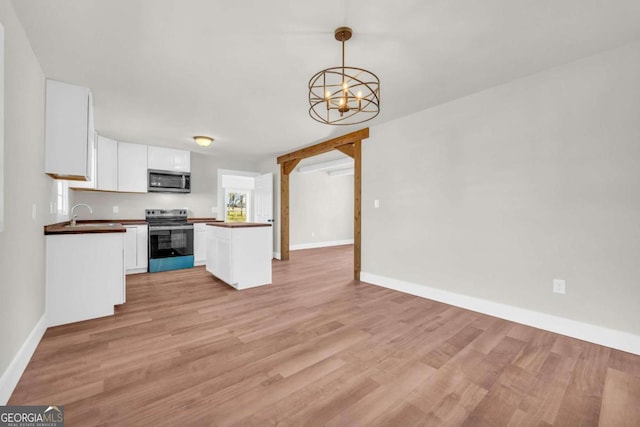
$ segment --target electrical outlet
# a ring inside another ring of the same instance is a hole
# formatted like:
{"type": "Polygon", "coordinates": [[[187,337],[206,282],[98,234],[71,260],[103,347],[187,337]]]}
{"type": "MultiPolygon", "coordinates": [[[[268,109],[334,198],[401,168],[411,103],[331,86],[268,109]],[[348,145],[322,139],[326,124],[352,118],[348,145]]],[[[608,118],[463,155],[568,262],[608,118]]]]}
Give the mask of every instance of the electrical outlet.
{"type": "Polygon", "coordinates": [[[212,206],[211,208],[211,212],[212,214],[216,214],[217,212],[217,208],[216,206],[212,206]]]}
{"type": "Polygon", "coordinates": [[[555,293],[562,294],[566,294],[566,281],[562,279],[554,279],[553,282],[553,292],[555,293]]]}
{"type": "Polygon", "coordinates": [[[113,213],[119,213],[119,206],[113,206],[113,213]]]}
{"type": "Polygon", "coordinates": [[[315,237],[315,232],[311,232],[311,237],[315,237]]]}

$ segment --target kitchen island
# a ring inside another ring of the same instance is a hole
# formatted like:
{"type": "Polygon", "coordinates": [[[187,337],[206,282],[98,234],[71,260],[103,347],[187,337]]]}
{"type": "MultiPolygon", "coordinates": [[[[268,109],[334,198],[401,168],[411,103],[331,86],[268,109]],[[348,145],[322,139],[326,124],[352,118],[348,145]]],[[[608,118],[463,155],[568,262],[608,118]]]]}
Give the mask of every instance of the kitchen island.
{"type": "Polygon", "coordinates": [[[245,223],[240,222],[234,223],[219,222],[207,224],[207,254],[206,269],[217,278],[239,290],[270,284],[272,279],[272,229],[271,224],[263,223],[245,223]]]}

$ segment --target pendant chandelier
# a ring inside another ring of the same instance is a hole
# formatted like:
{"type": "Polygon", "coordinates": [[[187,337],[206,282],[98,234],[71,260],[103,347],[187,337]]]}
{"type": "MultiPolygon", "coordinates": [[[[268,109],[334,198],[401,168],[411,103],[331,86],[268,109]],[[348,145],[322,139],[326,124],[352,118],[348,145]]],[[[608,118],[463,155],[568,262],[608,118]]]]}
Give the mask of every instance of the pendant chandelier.
{"type": "Polygon", "coordinates": [[[372,119],[379,114],[380,106],[380,83],[378,77],[373,73],[365,69],[345,66],[345,42],[351,38],[353,33],[349,27],[341,27],[335,30],[335,37],[342,45],[342,66],[327,68],[315,74],[309,81],[309,102],[310,106],[309,113],[313,119],[322,123],[333,125],[350,125],[364,122],[372,119]]]}

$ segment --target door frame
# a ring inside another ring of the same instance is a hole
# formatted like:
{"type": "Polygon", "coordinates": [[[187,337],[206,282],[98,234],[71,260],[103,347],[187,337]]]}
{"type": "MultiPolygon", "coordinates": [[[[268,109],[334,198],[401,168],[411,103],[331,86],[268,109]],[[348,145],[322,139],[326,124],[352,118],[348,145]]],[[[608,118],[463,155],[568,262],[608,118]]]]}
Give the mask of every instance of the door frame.
{"type": "Polygon", "coordinates": [[[301,160],[334,150],[338,150],[354,159],[354,264],[353,268],[355,281],[360,279],[361,261],[361,174],[362,170],[361,153],[361,141],[369,137],[369,127],[360,130],[282,155],[277,158],[277,162],[280,166],[280,220],[281,260],[289,260],[289,176],[301,160]]]}

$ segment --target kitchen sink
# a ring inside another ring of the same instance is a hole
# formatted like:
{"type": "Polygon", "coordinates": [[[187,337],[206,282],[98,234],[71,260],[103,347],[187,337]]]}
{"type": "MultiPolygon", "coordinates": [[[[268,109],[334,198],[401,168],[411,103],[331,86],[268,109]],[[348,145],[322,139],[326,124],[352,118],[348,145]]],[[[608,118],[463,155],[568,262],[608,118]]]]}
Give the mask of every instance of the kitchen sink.
{"type": "Polygon", "coordinates": [[[119,223],[77,223],[79,224],[73,225],[69,224],[64,227],[77,229],[78,228],[86,228],[107,227],[119,227],[123,225],[119,223]]]}

